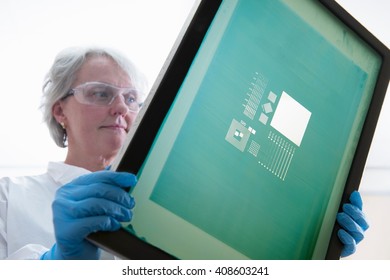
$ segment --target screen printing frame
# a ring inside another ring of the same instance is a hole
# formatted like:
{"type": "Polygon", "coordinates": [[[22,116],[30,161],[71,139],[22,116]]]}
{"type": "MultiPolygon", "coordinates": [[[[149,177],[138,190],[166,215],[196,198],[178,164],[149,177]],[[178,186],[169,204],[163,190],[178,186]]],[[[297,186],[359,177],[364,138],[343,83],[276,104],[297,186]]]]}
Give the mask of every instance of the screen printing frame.
{"type": "MultiPolygon", "coordinates": [[[[182,30],[145,103],[129,133],[127,142],[113,165],[114,170],[131,172],[137,174],[141,168],[158,133],[161,125],[173,102],[182,84],[215,15],[222,1],[204,1],[197,2],[182,30]]],[[[382,59],[382,64],[372,97],[371,103],[366,117],[342,196],[340,205],[348,201],[349,196],[353,190],[357,190],[361,179],[377,122],[386,92],[390,75],[390,57],[388,48],[383,44],[338,4],[334,1],[327,0],[318,1],[380,55],[382,59]]],[[[99,232],[89,235],[88,240],[111,253],[125,259],[176,259],[172,255],[130,234],[124,228],[116,232],[99,232]]],[[[336,234],[339,228],[336,222],[327,250],[326,259],[339,259],[342,246],[336,234]]]]}

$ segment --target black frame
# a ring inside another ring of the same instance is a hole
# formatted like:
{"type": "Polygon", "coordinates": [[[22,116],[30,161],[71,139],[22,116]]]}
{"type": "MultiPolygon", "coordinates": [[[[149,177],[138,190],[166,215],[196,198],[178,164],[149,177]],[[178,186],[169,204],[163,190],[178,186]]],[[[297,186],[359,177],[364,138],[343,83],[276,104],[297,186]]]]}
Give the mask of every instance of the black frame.
{"type": "MultiPolygon", "coordinates": [[[[177,46],[173,51],[173,55],[166,63],[159,78],[151,92],[152,96],[146,103],[147,110],[143,110],[140,114],[128,146],[122,157],[116,170],[130,172],[137,174],[153,143],[154,138],[182,83],[215,14],[223,0],[216,0],[212,1],[202,0],[197,8],[177,46]]],[[[334,0],[317,0],[378,53],[382,57],[383,61],[367,115],[346,183],[340,206],[347,202],[352,190],[357,190],[363,173],[368,154],[388,85],[390,76],[390,50],[383,44],[334,0]]],[[[147,243],[128,233],[123,228],[116,232],[100,232],[91,234],[87,239],[94,244],[124,259],[176,259],[173,256],[147,243]]],[[[339,259],[342,247],[337,235],[339,227],[337,222],[334,227],[326,256],[326,259],[339,259]]]]}

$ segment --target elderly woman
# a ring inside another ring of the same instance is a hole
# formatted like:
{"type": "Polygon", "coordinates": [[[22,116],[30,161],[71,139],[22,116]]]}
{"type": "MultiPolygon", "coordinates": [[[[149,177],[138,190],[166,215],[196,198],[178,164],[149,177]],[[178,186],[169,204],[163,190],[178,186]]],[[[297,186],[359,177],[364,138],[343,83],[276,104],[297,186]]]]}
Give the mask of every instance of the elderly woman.
{"type": "MultiPolygon", "coordinates": [[[[61,147],[68,147],[67,155],[64,162],[50,162],[46,173],[42,175],[0,179],[0,259],[100,259],[100,250],[85,239],[90,233],[98,231],[114,231],[120,228],[120,222],[131,221],[134,199],[124,190],[137,184],[134,174],[115,172],[106,170],[117,154],[124,142],[127,133],[139,111],[145,92],[145,80],[130,61],[116,51],[98,48],[71,48],[63,51],[57,56],[44,84],[44,97],[42,106],[44,114],[44,119],[56,144],[61,147]]],[[[344,256],[353,253],[357,244],[363,237],[364,231],[367,227],[361,208],[361,201],[359,193],[354,193],[345,211],[339,214],[339,222],[346,230],[340,231],[340,239],[345,245],[344,256]]]]}
{"type": "Polygon", "coordinates": [[[37,176],[14,178],[4,178],[0,180],[0,258],[27,259],[95,259],[99,257],[99,249],[83,239],[90,233],[101,230],[108,231],[118,230],[120,223],[131,219],[131,209],[134,205],[134,201],[123,188],[134,186],[136,179],[132,174],[103,171],[90,173],[95,171],[104,170],[112,161],[124,142],[126,135],[138,112],[145,92],[146,81],[131,62],[117,51],[97,48],[69,48],[58,54],[46,78],[43,89],[44,95],[42,107],[45,121],[56,144],[61,147],[69,146],[65,162],[49,162],[47,173],[37,176]]]}

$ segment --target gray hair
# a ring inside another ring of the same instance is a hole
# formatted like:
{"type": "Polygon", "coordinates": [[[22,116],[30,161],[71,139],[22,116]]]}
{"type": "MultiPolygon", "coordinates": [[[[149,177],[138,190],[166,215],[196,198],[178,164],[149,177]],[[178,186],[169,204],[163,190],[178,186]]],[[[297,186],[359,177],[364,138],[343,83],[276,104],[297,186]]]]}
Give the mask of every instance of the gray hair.
{"type": "Polygon", "coordinates": [[[43,113],[43,121],[48,125],[49,131],[51,136],[59,147],[66,147],[67,137],[65,129],[56,121],[52,114],[52,109],[54,104],[66,96],[70,89],[75,79],[75,74],[81,67],[88,57],[101,56],[109,57],[127,73],[134,87],[142,94],[141,98],[146,97],[147,86],[147,82],[145,77],[126,56],[115,50],[109,48],[95,47],[71,47],[60,52],[56,57],[52,66],[46,76],[44,80],[42,91],[43,91],[43,96],[41,106],[43,113]]]}

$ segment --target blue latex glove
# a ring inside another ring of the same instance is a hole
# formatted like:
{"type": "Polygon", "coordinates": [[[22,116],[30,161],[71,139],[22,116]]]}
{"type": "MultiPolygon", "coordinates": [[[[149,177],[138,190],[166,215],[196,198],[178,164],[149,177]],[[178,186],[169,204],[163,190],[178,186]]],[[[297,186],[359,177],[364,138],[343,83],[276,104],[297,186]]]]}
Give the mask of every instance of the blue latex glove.
{"type": "Polygon", "coordinates": [[[99,231],[114,231],[119,229],[121,225],[120,222],[127,222],[131,220],[132,216],[131,210],[135,204],[134,200],[123,188],[134,187],[136,183],[136,179],[135,175],[129,173],[108,171],[99,171],[87,175],[81,176],[58,189],[52,206],[56,243],[52,248],[41,257],[41,259],[99,259],[100,255],[100,249],[85,239],[91,233],[99,231]]]}
{"type": "Polygon", "coordinates": [[[338,232],[338,236],[340,240],[344,245],[343,249],[341,253],[341,257],[345,257],[353,254],[356,250],[356,246],[364,237],[364,233],[369,227],[364,214],[362,211],[362,205],[363,207],[362,199],[358,191],[354,191],[349,197],[350,203],[345,203],[342,208],[343,212],[337,213],[337,221],[342,228],[338,232]]]}

